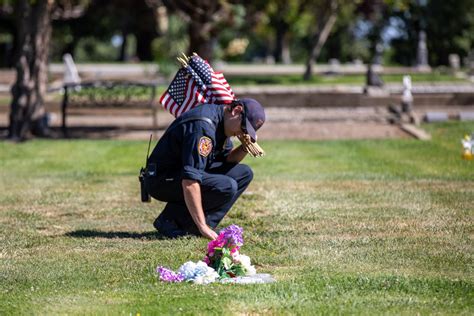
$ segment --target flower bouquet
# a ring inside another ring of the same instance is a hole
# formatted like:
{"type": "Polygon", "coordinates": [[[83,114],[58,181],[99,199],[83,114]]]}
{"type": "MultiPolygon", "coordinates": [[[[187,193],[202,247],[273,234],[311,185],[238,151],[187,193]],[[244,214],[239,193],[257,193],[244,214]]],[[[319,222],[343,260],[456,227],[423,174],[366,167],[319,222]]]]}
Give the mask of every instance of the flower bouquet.
{"type": "Polygon", "coordinates": [[[240,253],[240,249],[243,245],[243,229],[236,225],[232,225],[220,231],[218,238],[208,243],[207,253],[203,261],[199,261],[195,263],[191,261],[185,263],[175,272],[161,266],[157,267],[157,271],[160,281],[167,282],[181,282],[185,281],[192,282],[199,284],[206,284],[221,280],[243,276],[255,275],[256,271],[249,257],[240,253]]]}
{"type": "Polygon", "coordinates": [[[236,225],[231,225],[220,232],[218,238],[208,243],[208,247],[207,254],[204,259],[208,266],[212,267],[218,274],[220,278],[225,278],[248,275],[252,275],[256,273],[255,269],[251,264],[249,257],[240,253],[240,247],[243,246],[243,229],[236,225]]]}

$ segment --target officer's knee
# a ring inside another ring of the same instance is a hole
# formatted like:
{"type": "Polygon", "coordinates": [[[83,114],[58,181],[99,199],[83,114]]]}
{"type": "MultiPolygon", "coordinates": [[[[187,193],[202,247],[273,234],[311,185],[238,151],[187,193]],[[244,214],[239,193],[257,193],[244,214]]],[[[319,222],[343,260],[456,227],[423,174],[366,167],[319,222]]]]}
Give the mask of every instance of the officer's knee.
{"type": "Polygon", "coordinates": [[[231,186],[229,191],[229,195],[233,197],[234,196],[236,195],[238,190],[238,186],[237,182],[233,179],[231,177],[230,182],[230,186],[231,186]]]}
{"type": "Polygon", "coordinates": [[[247,183],[250,183],[253,179],[253,172],[251,168],[247,165],[243,164],[241,164],[241,170],[243,178],[247,183]]]}
{"type": "Polygon", "coordinates": [[[238,189],[238,185],[236,181],[232,178],[228,177],[225,182],[224,180],[218,188],[217,188],[220,193],[227,197],[232,198],[237,193],[238,189]]]}

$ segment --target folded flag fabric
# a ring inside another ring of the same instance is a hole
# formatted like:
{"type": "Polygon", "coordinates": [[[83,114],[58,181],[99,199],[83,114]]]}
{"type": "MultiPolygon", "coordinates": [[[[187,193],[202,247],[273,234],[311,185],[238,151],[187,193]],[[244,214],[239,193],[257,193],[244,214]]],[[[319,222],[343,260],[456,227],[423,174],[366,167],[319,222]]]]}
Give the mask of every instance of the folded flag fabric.
{"type": "Polygon", "coordinates": [[[196,54],[190,57],[178,58],[182,65],[167,89],[160,99],[161,105],[173,115],[177,117],[200,104],[207,103],[212,103],[225,104],[230,103],[236,98],[230,86],[221,72],[215,72],[207,61],[204,60],[196,54]]]}

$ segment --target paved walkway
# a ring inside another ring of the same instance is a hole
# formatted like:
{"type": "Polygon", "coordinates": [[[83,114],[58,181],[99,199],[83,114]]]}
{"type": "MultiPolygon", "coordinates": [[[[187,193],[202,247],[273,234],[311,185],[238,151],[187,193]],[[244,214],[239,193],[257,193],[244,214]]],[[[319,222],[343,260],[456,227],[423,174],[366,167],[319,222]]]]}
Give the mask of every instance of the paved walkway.
{"type": "MultiPolygon", "coordinates": [[[[246,86],[236,86],[232,88],[236,93],[244,95],[250,93],[312,93],[325,92],[358,93],[362,94],[364,91],[364,87],[360,85],[346,84],[339,84],[337,85],[294,85],[290,86],[282,85],[268,85],[246,86]]],[[[474,83],[464,83],[417,83],[413,84],[412,93],[416,94],[437,93],[435,94],[450,93],[474,93],[474,83]]],[[[403,84],[390,83],[385,85],[384,90],[389,93],[394,94],[400,94],[403,90],[403,84]]]]}
{"type": "MultiPolygon", "coordinates": [[[[244,64],[231,64],[217,61],[212,63],[213,69],[229,75],[300,75],[305,72],[306,66],[302,64],[291,64],[287,65],[281,64],[267,64],[262,62],[258,63],[244,64]]],[[[156,64],[150,63],[131,63],[109,64],[105,63],[97,64],[98,63],[91,64],[83,63],[77,65],[78,71],[83,73],[96,74],[99,76],[113,74],[144,75],[156,73],[160,70],[156,64]]],[[[334,64],[317,64],[313,65],[313,74],[326,74],[330,73],[345,74],[365,74],[367,71],[367,65],[360,63],[334,64]]],[[[374,71],[386,74],[428,73],[431,69],[422,69],[415,67],[403,67],[381,66],[373,65],[374,71]]],[[[61,63],[54,63],[49,66],[50,73],[55,74],[64,74],[64,65],[61,63]]]]}

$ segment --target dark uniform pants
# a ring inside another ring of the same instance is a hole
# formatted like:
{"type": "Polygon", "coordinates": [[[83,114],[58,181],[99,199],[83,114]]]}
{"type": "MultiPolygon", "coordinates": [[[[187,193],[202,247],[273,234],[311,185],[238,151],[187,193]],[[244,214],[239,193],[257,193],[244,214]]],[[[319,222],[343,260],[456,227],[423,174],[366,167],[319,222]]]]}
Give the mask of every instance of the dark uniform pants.
{"type": "MultiPolygon", "coordinates": [[[[246,189],[253,178],[253,172],[247,165],[231,163],[214,163],[211,167],[204,172],[201,185],[202,204],[207,224],[214,229],[227,213],[238,198],[246,189]]],[[[168,202],[160,216],[161,218],[169,220],[174,220],[180,228],[194,234],[200,234],[186,206],[183,193],[181,171],[172,174],[160,175],[146,179],[146,186],[149,193],[153,198],[161,201],[168,202]]]]}

